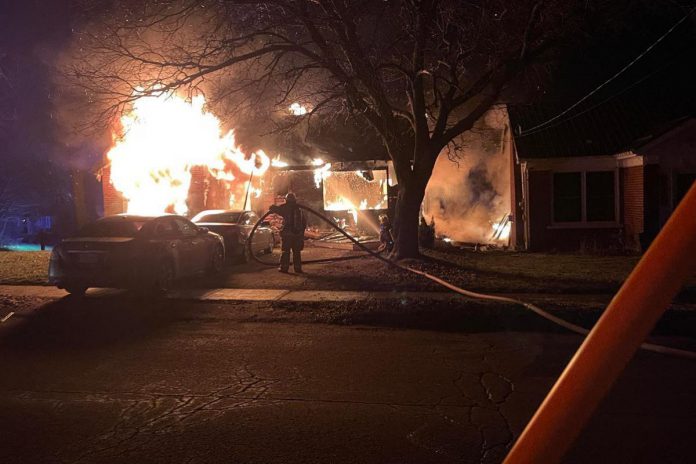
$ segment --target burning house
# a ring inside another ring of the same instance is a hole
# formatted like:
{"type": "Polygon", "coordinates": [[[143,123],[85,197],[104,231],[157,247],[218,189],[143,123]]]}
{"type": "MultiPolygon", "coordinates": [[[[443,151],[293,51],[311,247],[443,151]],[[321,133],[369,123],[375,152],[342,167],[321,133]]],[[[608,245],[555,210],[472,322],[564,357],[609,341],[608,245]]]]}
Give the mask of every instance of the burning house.
{"type": "Polygon", "coordinates": [[[248,209],[261,213],[291,190],[307,205],[326,214],[345,226],[364,232],[376,233],[376,213],[389,209],[389,168],[385,160],[335,161],[329,157],[312,159],[303,164],[289,165],[279,156],[272,160],[261,150],[246,154],[236,146],[233,132],[222,133],[220,120],[205,110],[203,98],[198,97],[189,102],[174,95],[164,95],[138,100],[131,113],[121,119],[121,134],[106,155],[106,163],[100,171],[106,215],[122,213],[157,214],[168,212],[191,216],[205,209],[248,209]]]}
{"type": "MultiPolygon", "coordinates": [[[[100,171],[106,215],[122,213],[157,214],[169,212],[191,216],[206,209],[249,209],[261,214],[292,190],[304,204],[323,213],[355,235],[376,236],[379,230],[378,215],[393,211],[399,182],[385,153],[365,152],[348,147],[326,148],[317,157],[291,165],[279,155],[272,159],[261,150],[246,154],[236,146],[234,132],[222,133],[220,120],[206,110],[202,97],[188,101],[164,93],[157,97],[138,100],[130,113],[122,118],[120,134],[106,155],[105,165],[100,171]]],[[[471,136],[462,139],[462,151],[455,160],[443,153],[437,163],[427,190],[422,215],[434,228],[438,237],[450,241],[515,245],[515,237],[511,235],[510,165],[512,144],[505,109],[496,109],[483,118],[471,136]]],[[[310,218],[310,226],[322,227],[321,223],[310,218]]]]}

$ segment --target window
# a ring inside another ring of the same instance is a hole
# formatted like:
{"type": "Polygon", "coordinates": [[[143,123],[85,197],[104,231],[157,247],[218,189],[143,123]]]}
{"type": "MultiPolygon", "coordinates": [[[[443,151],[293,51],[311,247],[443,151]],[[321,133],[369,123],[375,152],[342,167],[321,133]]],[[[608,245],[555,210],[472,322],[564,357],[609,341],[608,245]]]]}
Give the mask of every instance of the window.
{"type": "Polygon", "coordinates": [[[252,212],[248,212],[244,217],[244,224],[247,225],[254,225],[258,220],[258,218],[256,214],[252,212]]]}
{"type": "Polygon", "coordinates": [[[183,236],[191,237],[197,235],[197,227],[192,223],[184,219],[175,219],[177,225],[183,236]]]}
{"type": "Polygon", "coordinates": [[[200,213],[191,220],[195,223],[237,223],[242,213],[236,212],[231,213],[220,213],[206,214],[200,213]]]}
{"type": "Polygon", "coordinates": [[[553,188],[554,222],[577,222],[582,220],[582,200],[581,173],[576,172],[570,173],[555,173],[553,180],[553,188]]]}
{"type": "Polygon", "coordinates": [[[586,180],[586,198],[585,202],[586,208],[586,218],[587,222],[596,221],[610,222],[615,220],[615,204],[614,175],[614,171],[601,171],[597,172],[587,172],[585,176],[586,180]]]}
{"type": "Polygon", "coordinates": [[[172,237],[178,235],[178,230],[174,222],[168,219],[162,219],[157,222],[156,227],[154,232],[156,237],[172,237]]]}
{"type": "Polygon", "coordinates": [[[147,221],[140,219],[134,219],[119,217],[114,218],[106,218],[98,220],[85,226],[78,232],[78,236],[83,237],[135,237],[147,221]]]}
{"type": "Polygon", "coordinates": [[[553,174],[553,222],[557,223],[592,222],[616,222],[616,171],[592,171],[590,172],[559,172],[553,174]]]}

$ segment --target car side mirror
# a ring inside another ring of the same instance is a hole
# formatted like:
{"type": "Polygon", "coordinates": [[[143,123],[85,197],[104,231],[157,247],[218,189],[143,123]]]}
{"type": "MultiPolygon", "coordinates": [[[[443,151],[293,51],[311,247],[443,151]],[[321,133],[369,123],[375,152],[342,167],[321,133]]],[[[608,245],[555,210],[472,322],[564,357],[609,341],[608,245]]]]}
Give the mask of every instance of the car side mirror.
{"type": "Polygon", "coordinates": [[[267,221],[262,221],[260,224],[261,227],[270,227],[270,223],[267,221]]]}
{"type": "Polygon", "coordinates": [[[206,227],[199,227],[198,230],[198,234],[202,235],[203,234],[207,234],[209,231],[210,230],[206,227]]]}

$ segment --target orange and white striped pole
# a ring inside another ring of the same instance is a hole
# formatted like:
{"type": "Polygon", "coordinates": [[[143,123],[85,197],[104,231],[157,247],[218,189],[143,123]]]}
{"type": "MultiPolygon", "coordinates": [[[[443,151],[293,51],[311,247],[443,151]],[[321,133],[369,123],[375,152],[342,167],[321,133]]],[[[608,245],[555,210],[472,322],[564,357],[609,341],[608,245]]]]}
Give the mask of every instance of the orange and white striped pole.
{"type": "Polygon", "coordinates": [[[696,270],[696,184],[694,184],[611,302],[569,363],[506,457],[504,464],[549,464],[558,463],[576,439],[596,408],[671,302],[688,277],[696,270]]]}

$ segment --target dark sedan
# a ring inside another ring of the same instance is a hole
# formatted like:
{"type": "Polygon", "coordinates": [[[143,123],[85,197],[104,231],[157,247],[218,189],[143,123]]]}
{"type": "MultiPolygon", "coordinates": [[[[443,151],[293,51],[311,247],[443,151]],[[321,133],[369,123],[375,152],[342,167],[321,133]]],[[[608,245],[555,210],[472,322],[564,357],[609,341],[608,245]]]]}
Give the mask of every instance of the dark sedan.
{"type": "Polygon", "coordinates": [[[83,294],[88,287],[135,288],[163,293],[170,289],[175,280],[205,271],[213,273],[221,272],[225,258],[225,251],[222,237],[194,224],[184,217],[173,215],[154,217],[130,215],[118,215],[103,218],[85,226],[74,236],[63,240],[53,249],[49,267],[49,282],[74,294],[83,294]]]}
{"type": "MultiPolygon", "coordinates": [[[[249,259],[248,253],[245,243],[253,227],[260,218],[252,211],[216,210],[208,210],[200,213],[193,218],[193,222],[223,236],[225,241],[226,254],[228,259],[236,258],[246,263],[249,259]]],[[[274,235],[268,223],[263,222],[256,230],[252,239],[252,247],[254,254],[271,253],[274,247],[274,235]]]]}

